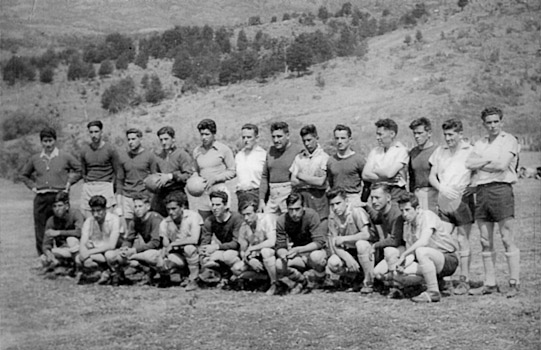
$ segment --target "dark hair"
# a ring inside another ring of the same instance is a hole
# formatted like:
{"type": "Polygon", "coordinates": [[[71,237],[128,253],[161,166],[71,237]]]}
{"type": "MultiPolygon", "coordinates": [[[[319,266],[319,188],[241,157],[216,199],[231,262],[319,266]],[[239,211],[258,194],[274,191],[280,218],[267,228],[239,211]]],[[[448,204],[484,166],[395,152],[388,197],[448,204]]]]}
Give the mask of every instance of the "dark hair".
{"type": "Polygon", "coordinates": [[[403,204],[410,203],[413,208],[418,208],[419,206],[419,201],[416,195],[412,193],[404,193],[400,195],[401,196],[397,199],[397,203],[399,204],[403,204]]]}
{"type": "Polygon", "coordinates": [[[107,207],[107,202],[106,198],[100,195],[94,195],[96,196],[92,196],[89,201],[89,205],[91,208],[98,207],[104,209],[107,207]]]}
{"type": "Polygon", "coordinates": [[[130,134],[135,134],[138,136],[136,137],[142,138],[143,134],[141,130],[136,128],[131,128],[126,131],[126,136],[128,136],[130,134]]]}
{"type": "Polygon", "coordinates": [[[379,119],[375,124],[375,125],[377,128],[384,127],[382,128],[392,131],[394,131],[396,135],[398,132],[398,127],[395,121],[391,119],[379,119]]]}
{"type": "Polygon", "coordinates": [[[68,192],[62,191],[60,192],[58,192],[55,196],[54,203],[61,202],[68,204],[69,204],[69,200],[70,198],[68,192]]]}
{"type": "Polygon", "coordinates": [[[373,183],[371,186],[371,191],[373,191],[377,189],[382,189],[385,193],[390,194],[391,194],[391,187],[388,185],[384,183],[373,183]]]}
{"type": "Polygon", "coordinates": [[[132,198],[133,201],[138,200],[142,201],[145,203],[150,203],[150,196],[143,192],[138,192],[133,195],[132,198]]]}
{"type": "Polygon", "coordinates": [[[300,200],[301,201],[301,205],[304,206],[304,198],[299,192],[295,191],[294,191],[290,193],[286,199],[286,205],[288,206],[293,204],[300,200]]]}
{"type": "Polygon", "coordinates": [[[336,131],[347,131],[348,137],[351,137],[352,135],[352,131],[350,127],[342,124],[337,124],[334,129],[333,131],[333,135],[336,131]]]}
{"type": "Polygon", "coordinates": [[[94,126],[98,127],[101,131],[103,128],[103,123],[99,120],[93,120],[95,121],[90,121],[87,125],[87,129],[89,129],[94,126]]]}
{"type": "Polygon", "coordinates": [[[187,199],[186,195],[182,192],[178,191],[176,191],[167,195],[165,199],[165,203],[168,204],[172,202],[176,202],[181,207],[185,206],[187,199]]]}
{"type": "Polygon", "coordinates": [[[255,136],[258,136],[259,132],[259,128],[256,125],[249,123],[245,124],[241,127],[241,130],[250,130],[254,131],[255,136]]]}
{"type": "Polygon", "coordinates": [[[272,123],[270,128],[271,132],[271,133],[277,130],[283,130],[285,134],[286,133],[289,133],[289,125],[285,122],[274,122],[276,123],[272,123]]]}
{"type": "Polygon", "coordinates": [[[219,190],[215,191],[212,191],[209,196],[211,200],[214,198],[221,198],[224,205],[227,204],[229,197],[227,193],[223,191],[219,190]]]}
{"type": "Polygon", "coordinates": [[[303,137],[309,134],[314,136],[315,137],[319,136],[318,135],[316,126],[314,124],[310,124],[302,127],[300,131],[300,136],[303,137]]]}
{"type": "Polygon", "coordinates": [[[40,138],[41,142],[44,138],[52,138],[55,140],[57,140],[57,136],[56,132],[53,128],[49,127],[44,127],[40,132],[40,138]]]}
{"type": "Polygon", "coordinates": [[[463,125],[461,121],[457,119],[451,118],[442,123],[442,129],[445,130],[453,130],[456,132],[462,132],[463,130],[463,125]]]}
{"type": "Polygon", "coordinates": [[[486,117],[492,115],[498,115],[500,119],[500,122],[503,118],[503,111],[500,109],[496,107],[487,107],[489,108],[485,108],[481,113],[481,117],[484,122],[486,118],[486,117]]]}
{"type": "Polygon", "coordinates": [[[257,211],[259,203],[255,200],[251,199],[249,200],[245,200],[239,207],[239,209],[241,212],[251,206],[254,210],[255,211],[257,211]]]}
{"type": "Polygon", "coordinates": [[[409,126],[410,129],[413,130],[420,126],[424,126],[425,131],[430,131],[432,130],[431,121],[424,117],[422,117],[412,121],[409,126]]]}
{"type": "Polygon", "coordinates": [[[345,190],[341,187],[338,187],[326,193],[326,196],[329,201],[339,196],[345,199],[347,198],[347,194],[345,190]]]}
{"type": "Polygon", "coordinates": [[[174,129],[170,126],[164,126],[158,130],[157,135],[158,137],[164,134],[168,134],[171,138],[174,138],[175,137],[175,133],[174,129]]]}
{"type": "Polygon", "coordinates": [[[217,130],[217,127],[215,121],[211,119],[204,119],[197,124],[197,128],[199,131],[204,130],[209,130],[212,134],[216,134],[217,130]]]}

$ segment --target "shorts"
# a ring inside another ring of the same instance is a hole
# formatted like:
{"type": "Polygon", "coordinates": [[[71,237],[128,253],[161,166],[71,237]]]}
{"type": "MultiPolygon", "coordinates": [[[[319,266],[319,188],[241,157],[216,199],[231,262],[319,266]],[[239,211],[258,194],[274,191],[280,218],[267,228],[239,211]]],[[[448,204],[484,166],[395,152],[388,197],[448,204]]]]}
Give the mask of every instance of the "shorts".
{"type": "Polygon", "coordinates": [[[84,183],[82,187],[81,198],[81,209],[86,211],[90,211],[91,209],[88,203],[91,197],[97,195],[101,195],[106,198],[107,204],[107,208],[111,208],[117,204],[113,188],[113,184],[109,182],[95,181],[97,182],[88,182],[84,183]]]}
{"type": "Polygon", "coordinates": [[[225,183],[221,182],[223,183],[218,183],[211,186],[209,190],[205,191],[200,197],[194,197],[190,196],[192,200],[190,203],[192,210],[207,211],[211,211],[211,201],[209,196],[211,192],[216,191],[222,191],[228,194],[228,200],[227,207],[230,208],[231,204],[232,197],[225,183]]]}
{"type": "Polygon", "coordinates": [[[444,264],[442,270],[438,273],[438,277],[444,277],[453,275],[457,268],[459,264],[459,260],[456,253],[452,253],[446,252],[447,253],[443,253],[444,257],[444,264]]]}
{"type": "Polygon", "coordinates": [[[120,195],[120,199],[119,208],[121,210],[121,214],[118,214],[129,220],[134,218],[134,202],[132,198],[124,196],[125,195],[120,195]]]}
{"type": "MultiPolygon", "coordinates": [[[[240,190],[236,191],[236,194],[238,202],[238,209],[239,213],[241,212],[241,208],[243,204],[249,201],[255,201],[256,205],[259,206],[259,190],[258,188],[256,189],[244,190],[240,190]]],[[[253,208],[256,210],[259,208],[253,208]]]]}
{"type": "Polygon", "coordinates": [[[287,208],[286,199],[288,197],[292,190],[290,181],[285,183],[269,183],[269,199],[265,209],[265,213],[279,214],[287,212],[287,208]]]}
{"type": "Polygon", "coordinates": [[[301,189],[297,191],[303,196],[304,202],[304,206],[315,210],[318,214],[321,220],[328,218],[329,214],[329,207],[328,200],[326,196],[326,191],[322,189],[301,189]]]}
{"type": "Polygon", "coordinates": [[[461,226],[474,223],[475,204],[474,201],[473,194],[462,197],[457,209],[453,211],[445,211],[440,208],[438,214],[442,221],[448,222],[456,226],[461,226]]]}
{"type": "Polygon", "coordinates": [[[477,192],[475,214],[475,219],[490,222],[499,222],[508,218],[514,218],[514,210],[515,206],[514,201],[514,194],[511,184],[507,183],[488,183],[490,184],[480,185],[477,188],[477,192]]]}
{"type": "Polygon", "coordinates": [[[423,187],[421,188],[417,188],[414,192],[418,199],[421,209],[430,210],[437,214],[438,214],[437,204],[438,198],[438,192],[435,188],[431,187],[423,187]]]}

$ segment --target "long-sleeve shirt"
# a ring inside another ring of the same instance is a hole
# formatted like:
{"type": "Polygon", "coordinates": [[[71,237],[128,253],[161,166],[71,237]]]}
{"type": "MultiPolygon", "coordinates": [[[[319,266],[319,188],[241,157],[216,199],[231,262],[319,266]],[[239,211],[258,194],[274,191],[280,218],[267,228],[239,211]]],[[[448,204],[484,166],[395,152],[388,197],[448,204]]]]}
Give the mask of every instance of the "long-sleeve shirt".
{"type": "Polygon", "coordinates": [[[85,182],[94,182],[98,181],[103,182],[113,182],[119,165],[118,155],[114,147],[111,144],[103,142],[99,147],[95,149],[89,144],[83,145],[80,155],[80,159],[82,171],[82,175],[85,182]]]}
{"type": "Polygon", "coordinates": [[[310,208],[304,208],[304,213],[301,219],[297,222],[293,221],[286,212],[277,218],[276,227],[276,232],[277,236],[275,248],[277,250],[282,248],[287,249],[288,239],[293,245],[293,247],[304,246],[312,242],[316,243],[319,249],[324,248],[326,243],[325,238],[325,232],[327,228],[322,226],[319,216],[316,211],[310,208]]]}
{"type": "Polygon", "coordinates": [[[151,249],[159,249],[161,244],[160,235],[160,225],[163,219],[161,215],[155,212],[149,212],[145,219],[136,218],[130,222],[128,229],[128,234],[121,246],[132,247],[137,236],[140,235],[145,243],[144,245],[135,246],[137,253],[151,249]]]}
{"type": "Polygon", "coordinates": [[[216,183],[221,183],[233,179],[236,174],[236,168],[234,156],[232,151],[229,147],[216,140],[208,150],[201,146],[196,147],[193,152],[193,157],[196,163],[197,171],[199,172],[200,176],[206,179],[213,177],[216,181],[216,183]]]}
{"type": "Polygon", "coordinates": [[[56,230],[60,231],[58,236],[54,237],[46,235],[43,242],[43,252],[51,249],[55,246],[60,247],[65,244],[67,237],[74,237],[79,238],[81,235],[81,230],[84,223],[85,219],[81,212],[75,209],[71,209],[66,212],[64,216],[60,218],[53,215],[47,221],[45,227],[45,231],[50,230],[56,230]]]}
{"type": "Polygon", "coordinates": [[[173,178],[171,182],[165,186],[166,191],[183,190],[188,179],[195,171],[195,166],[194,161],[190,154],[183,149],[175,146],[168,151],[164,150],[156,154],[157,158],[157,164],[158,172],[162,173],[173,174],[173,178]]]}
{"type": "Polygon", "coordinates": [[[152,152],[142,149],[136,154],[127,151],[120,155],[119,167],[117,177],[117,193],[130,197],[134,194],[145,191],[144,179],[149,175],[157,172],[157,164],[155,155],[152,152]]]}
{"type": "Polygon", "coordinates": [[[282,183],[289,182],[291,174],[289,170],[295,158],[303,149],[300,145],[289,143],[284,150],[278,150],[273,146],[270,147],[263,170],[259,191],[259,199],[265,199],[269,190],[269,183],[282,183]]]}
{"type": "Polygon", "coordinates": [[[240,214],[233,212],[227,220],[223,222],[219,222],[213,215],[208,217],[204,222],[201,240],[201,245],[207,245],[212,243],[213,235],[219,242],[219,250],[239,250],[240,246],[238,241],[239,231],[244,220],[240,214]]]}
{"type": "Polygon", "coordinates": [[[37,188],[38,193],[43,192],[60,191],[65,189],[68,183],[73,184],[77,182],[81,177],[81,167],[79,161],[69,153],[55,149],[49,157],[43,152],[33,155],[25,165],[20,173],[21,179],[29,189],[37,188]]]}
{"type": "Polygon", "coordinates": [[[404,221],[397,204],[393,202],[391,205],[391,209],[387,213],[379,212],[368,206],[365,208],[370,217],[374,225],[380,225],[383,232],[383,237],[374,237],[375,242],[373,248],[396,247],[404,245],[403,236],[404,221]]]}

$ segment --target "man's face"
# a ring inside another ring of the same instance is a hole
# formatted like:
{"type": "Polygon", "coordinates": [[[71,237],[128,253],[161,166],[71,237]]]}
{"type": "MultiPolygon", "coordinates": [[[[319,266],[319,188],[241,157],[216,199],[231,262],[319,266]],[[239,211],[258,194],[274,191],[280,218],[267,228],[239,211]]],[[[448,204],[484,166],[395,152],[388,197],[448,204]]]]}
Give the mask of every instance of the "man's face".
{"type": "Polygon", "coordinates": [[[209,147],[214,143],[215,139],[215,134],[214,134],[209,130],[207,129],[203,129],[199,131],[202,144],[205,147],[209,147]]]}
{"type": "Polygon", "coordinates": [[[416,142],[418,146],[423,147],[430,138],[431,136],[431,131],[426,130],[424,125],[421,125],[416,127],[413,131],[413,135],[416,142]]]}
{"type": "Polygon", "coordinates": [[[376,189],[371,191],[371,196],[370,194],[372,208],[378,211],[380,211],[384,209],[390,201],[391,200],[391,196],[384,191],[383,189],[379,188],[376,189]]]}
{"type": "Polygon", "coordinates": [[[166,133],[159,135],[159,137],[160,143],[163,149],[167,151],[171,149],[175,141],[175,139],[168,134],[166,133]]]}
{"type": "Polygon", "coordinates": [[[54,138],[50,137],[45,137],[41,140],[41,144],[44,151],[48,153],[52,152],[54,149],[56,144],[56,140],[54,138]]]}
{"type": "Polygon", "coordinates": [[[243,217],[245,222],[249,225],[250,225],[254,224],[257,220],[257,214],[255,210],[252,205],[250,205],[241,211],[241,213],[243,217]]]}
{"type": "Polygon", "coordinates": [[[294,203],[287,206],[287,212],[292,221],[296,222],[300,221],[304,213],[304,209],[302,205],[300,198],[298,201],[294,203]]]}
{"type": "Polygon", "coordinates": [[[389,147],[393,141],[395,136],[395,135],[394,131],[389,130],[383,127],[378,127],[376,133],[376,139],[379,145],[385,148],[389,147]]]}
{"type": "Polygon", "coordinates": [[[131,133],[127,135],[128,147],[130,151],[136,151],[140,148],[141,144],[141,139],[138,135],[134,133],[131,133]]]}
{"type": "Polygon", "coordinates": [[[136,217],[140,219],[145,217],[145,216],[150,210],[150,203],[146,202],[142,200],[137,199],[135,200],[134,201],[134,213],[136,217]]]}
{"type": "Polygon", "coordinates": [[[457,147],[459,143],[462,139],[463,134],[462,132],[458,132],[453,129],[443,130],[444,139],[448,147],[453,149],[457,147]]]}
{"type": "Polygon", "coordinates": [[[345,130],[339,130],[334,132],[334,137],[336,145],[338,151],[345,151],[350,147],[351,143],[351,137],[348,136],[348,132],[345,130]]]}
{"type": "Polygon", "coordinates": [[[284,130],[278,129],[279,130],[274,130],[271,134],[272,139],[274,147],[278,150],[282,150],[283,149],[287,146],[289,139],[289,133],[285,133],[284,130]]]}
{"type": "Polygon", "coordinates": [[[95,144],[99,144],[101,142],[102,136],[102,130],[97,126],[92,126],[88,129],[91,140],[91,142],[95,144]]]}
{"type": "Polygon", "coordinates": [[[173,201],[166,204],[166,205],[167,212],[170,218],[177,222],[181,219],[181,218],[183,214],[183,208],[178,203],[173,201]]]}
{"type": "Polygon", "coordinates": [[[226,205],[223,201],[222,198],[212,198],[211,201],[211,207],[214,217],[218,218],[222,218],[227,210],[226,205]]]}
{"type": "Polygon", "coordinates": [[[494,115],[490,115],[485,117],[483,124],[490,136],[498,136],[501,131],[503,124],[501,120],[499,115],[495,114],[494,115]]]}
{"type": "Polygon", "coordinates": [[[302,140],[303,144],[306,149],[310,154],[314,152],[316,150],[318,143],[318,137],[311,134],[307,134],[307,135],[302,136],[302,140]]]}
{"type": "Polygon", "coordinates": [[[408,203],[400,204],[399,207],[400,208],[402,215],[403,219],[409,223],[413,223],[415,219],[417,214],[417,209],[413,208],[410,202],[406,202],[408,203]]]}
{"type": "Polygon", "coordinates": [[[64,216],[69,209],[69,204],[65,203],[66,202],[58,201],[60,202],[55,202],[53,205],[53,213],[57,218],[61,218],[64,217],[64,216]]]}
{"type": "Polygon", "coordinates": [[[343,198],[340,194],[329,201],[329,205],[332,211],[338,216],[342,217],[346,213],[347,205],[348,205],[346,200],[347,199],[343,198]]]}
{"type": "Polygon", "coordinates": [[[106,214],[106,208],[98,207],[92,207],[91,209],[91,213],[93,217],[98,223],[102,224],[104,221],[106,214]]]}
{"type": "Polygon", "coordinates": [[[242,129],[241,132],[243,145],[245,149],[249,150],[253,149],[257,141],[257,136],[255,135],[255,131],[251,129],[242,129]]]}

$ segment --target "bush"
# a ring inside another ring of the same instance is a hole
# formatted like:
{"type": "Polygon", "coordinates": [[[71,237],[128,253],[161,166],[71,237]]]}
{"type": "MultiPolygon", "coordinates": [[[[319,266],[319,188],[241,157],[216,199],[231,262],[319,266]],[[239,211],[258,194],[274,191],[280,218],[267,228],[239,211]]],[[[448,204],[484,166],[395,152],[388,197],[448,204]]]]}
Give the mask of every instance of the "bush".
{"type": "Polygon", "coordinates": [[[54,78],[54,70],[51,66],[43,68],[40,72],[40,82],[45,83],[52,83],[54,78]]]}
{"type": "Polygon", "coordinates": [[[135,46],[130,38],[119,33],[108,34],[105,40],[106,45],[108,46],[110,51],[108,58],[113,59],[117,59],[123,54],[127,55],[128,62],[133,60],[135,56],[135,46]]]}
{"type": "Polygon", "coordinates": [[[215,37],[215,41],[218,45],[219,46],[222,53],[230,53],[231,51],[230,34],[224,27],[222,27],[216,31],[215,37]]]}
{"type": "Polygon", "coordinates": [[[238,34],[237,41],[237,48],[239,51],[243,51],[247,49],[249,44],[249,42],[245,32],[243,29],[241,29],[238,34]]]}
{"type": "Polygon", "coordinates": [[[286,13],[284,13],[282,19],[282,21],[286,21],[291,19],[291,18],[290,14],[286,13]]]}
{"type": "Polygon", "coordinates": [[[105,59],[101,64],[98,71],[99,76],[107,76],[112,74],[114,70],[114,68],[112,63],[109,59],[105,59]]]}
{"type": "Polygon", "coordinates": [[[191,57],[186,53],[181,53],[175,57],[172,69],[172,75],[180,79],[184,80],[191,76],[193,72],[194,68],[193,66],[191,57]]]}
{"type": "Polygon", "coordinates": [[[410,35],[408,33],[405,37],[404,42],[406,45],[410,45],[412,41],[412,39],[410,35]]]}
{"type": "Polygon", "coordinates": [[[12,85],[18,80],[23,80],[34,81],[36,74],[36,69],[31,63],[29,59],[25,57],[16,56],[12,56],[3,68],[3,80],[8,82],[8,84],[12,85]]]}
{"type": "Polygon", "coordinates": [[[95,77],[96,73],[94,67],[92,63],[86,63],[82,61],[79,56],[74,56],[71,61],[68,67],[67,77],[69,81],[75,80],[87,78],[87,79],[91,79],[95,77]]]}
{"type": "Polygon", "coordinates": [[[307,71],[312,64],[313,60],[313,53],[308,43],[300,41],[295,40],[287,49],[286,60],[287,65],[290,70],[297,73],[299,75],[302,73],[307,71]]]}
{"type": "Polygon", "coordinates": [[[113,84],[105,90],[102,96],[101,100],[102,108],[106,110],[111,113],[116,113],[126,108],[131,104],[135,97],[135,85],[133,81],[129,76],[113,84]]]}
{"type": "Polygon", "coordinates": [[[149,56],[147,51],[140,51],[136,57],[134,63],[136,65],[143,69],[146,69],[148,64],[149,56]]]}
{"type": "Polygon", "coordinates": [[[272,16],[271,21],[269,22],[273,23],[277,22],[277,16],[272,16]]]}
{"type": "Polygon", "coordinates": [[[148,103],[152,103],[154,104],[158,103],[164,99],[165,97],[165,93],[162,87],[162,83],[157,75],[153,75],[151,78],[149,86],[145,93],[145,99],[148,103]]]}
{"type": "Polygon", "coordinates": [[[253,26],[262,24],[261,20],[259,16],[253,16],[249,18],[248,23],[249,26],[253,26]]]}
{"type": "Polygon", "coordinates": [[[59,126],[55,121],[43,111],[39,111],[36,115],[21,111],[17,111],[6,118],[2,123],[3,140],[7,141],[11,140],[37,132],[47,126],[54,127],[56,130],[59,126]]]}
{"type": "Polygon", "coordinates": [[[416,42],[422,42],[423,40],[423,36],[421,31],[419,30],[417,30],[415,36],[416,42]]]}
{"type": "Polygon", "coordinates": [[[331,17],[331,15],[325,6],[321,6],[318,10],[318,17],[324,24],[327,20],[327,19],[331,17]]]}
{"type": "Polygon", "coordinates": [[[123,52],[118,58],[116,61],[116,69],[119,70],[125,70],[128,68],[130,60],[130,56],[129,58],[130,53],[128,52],[123,52]]]}
{"type": "Polygon", "coordinates": [[[144,74],[144,75],[141,80],[141,87],[146,90],[149,86],[149,81],[150,79],[148,74],[144,74]]]}

